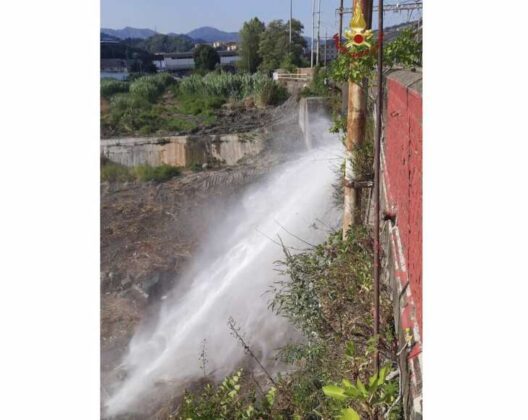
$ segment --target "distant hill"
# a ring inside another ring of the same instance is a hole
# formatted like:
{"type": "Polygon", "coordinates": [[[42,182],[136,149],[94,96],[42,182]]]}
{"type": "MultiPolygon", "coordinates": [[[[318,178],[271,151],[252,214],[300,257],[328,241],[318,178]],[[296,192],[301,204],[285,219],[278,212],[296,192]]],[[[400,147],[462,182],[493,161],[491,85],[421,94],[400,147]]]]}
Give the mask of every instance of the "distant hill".
{"type": "MultiPolygon", "coordinates": [[[[196,29],[195,29],[186,34],[179,34],[172,32],[167,34],[167,36],[184,38],[183,37],[192,39],[196,43],[211,43],[215,41],[231,42],[240,40],[238,32],[225,32],[212,27],[201,27],[196,29]]],[[[147,28],[140,28],[126,27],[122,29],[101,28],[101,36],[103,40],[112,40],[119,39],[123,40],[128,39],[147,39],[157,35],[162,35],[157,32],[147,28]]]]}
{"type": "Polygon", "coordinates": [[[103,32],[102,33],[101,31],[100,36],[101,41],[121,41],[121,39],[115,36],[113,36],[103,32]]]}
{"type": "Polygon", "coordinates": [[[125,28],[117,30],[108,28],[101,28],[101,32],[104,34],[121,39],[134,38],[138,38],[145,39],[157,34],[157,32],[147,28],[142,28],[144,29],[139,28],[125,27],[125,28]]]}
{"type": "Polygon", "coordinates": [[[216,41],[230,42],[239,40],[239,32],[225,32],[212,27],[201,27],[187,33],[187,37],[188,36],[194,39],[201,39],[209,43],[216,41]]]}
{"type": "Polygon", "coordinates": [[[154,57],[154,55],[142,49],[130,46],[123,43],[102,43],[101,46],[100,55],[101,59],[129,59],[127,60],[135,59],[139,59],[146,63],[150,63],[154,57]]]}

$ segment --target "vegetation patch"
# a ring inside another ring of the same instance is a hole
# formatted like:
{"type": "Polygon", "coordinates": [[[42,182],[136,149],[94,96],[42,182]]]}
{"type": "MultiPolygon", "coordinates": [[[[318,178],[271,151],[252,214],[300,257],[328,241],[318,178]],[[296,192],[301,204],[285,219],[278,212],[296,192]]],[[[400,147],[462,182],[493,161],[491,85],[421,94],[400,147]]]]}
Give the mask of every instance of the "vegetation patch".
{"type": "Polygon", "coordinates": [[[327,69],[316,66],[314,70],[313,77],[311,83],[307,86],[301,91],[301,95],[307,97],[326,97],[330,95],[331,91],[329,87],[329,77],[327,69]]]}
{"type": "Polygon", "coordinates": [[[197,393],[187,393],[182,408],[177,413],[177,418],[261,419],[327,419],[336,418],[375,419],[378,414],[390,419],[401,419],[398,379],[387,379],[388,373],[397,369],[395,350],[397,346],[393,328],[392,312],[387,290],[382,290],[381,318],[382,332],[377,338],[372,336],[372,311],[373,293],[372,276],[373,244],[369,230],[363,227],[354,227],[344,241],[340,232],[333,233],[325,243],[303,252],[294,254],[284,247],[285,259],[277,264],[284,277],[274,287],[271,309],[288,318],[306,337],[303,343],[283,347],[279,356],[293,368],[293,373],[277,376],[267,394],[251,381],[241,381],[240,372],[226,379],[227,383],[238,377],[226,389],[226,382],[216,387],[208,385],[197,393]],[[374,373],[372,355],[379,341],[382,369],[378,375],[374,373]]]}
{"type": "Polygon", "coordinates": [[[114,183],[119,182],[139,181],[140,182],[163,182],[180,175],[181,169],[173,166],[164,164],[159,166],[141,165],[133,167],[127,167],[123,165],[109,161],[109,160],[103,157],[101,160],[101,181],[114,183]]]}
{"type": "Polygon", "coordinates": [[[129,83],[125,81],[121,81],[114,79],[109,78],[101,79],[101,83],[100,87],[101,91],[101,97],[108,98],[117,93],[124,93],[129,91],[129,83]]]}
{"type": "Polygon", "coordinates": [[[182,95],[178,97],[178,103],[177,108],[181,113],[189,115],[201,115],[207,116],[211,115],[212,111],[219,109],[225,102],[225,99],[223,97],[213,96],[200,96],[186,95],[182,95]]]}
{"type": "Polygon", "coordinates": [[[163,182],[180,175],[181,171],[178,167],[176,167],[169,165],[164,164],[159,166],[141,165],[134,167],[134,172],[138,180],[144,182],[152,181],[157,182],[163,182]]]}
{"type": "Polygon", "coordinates": [[[245,73],[241,74],[219,73],[210,73],[205,76],[194,75],[184,79],[177,85],[177,96],[190,96],[206,98],[222,98],[226,102],[228,99],[241,100],[248,97],[252,97],[264,105],[273,105],[279,103],[287,98],[287,92],[281,87],[267,76],[261,73],[257,73],[252,75],[245,73]]]}
{"type": "Polygon", "coordinates": [[[125,166],[115,163],[108,161],[102,161],[101,168],[101,181],[106,182],[125,182],[134,180],[133,174],[129,168],[125,166]]]}
{"type": "Polygon", "coordinates": [[[260,106],[278,105],[288,97],[287,91],[265,75],[218,73],[214,72],[205,76],[195,75],[188,77],[177,83],[169,74],[163,73],[139,77],[130,82],[106,81],[101,85],[101,93],[108,102],[108,106],[102,108],[101,125],[104,136],[127,135],[143,135],[192,132],[201,127],[206,127],[216,123],[220,108],[227,102],[240,104],[247,98],[260,106]]]}
{"type": "Polygon", "coordinates": [[[248,377],[241,369],[227,378],[218,386],[208,384],[198,393],[186,393],[178,417],[182,419],[256,419],[273,418],[273,406],[275,402],[276,394],[276,389],[273,387],[268,390],[263,398],[257,398],[255,389],[249,389],[248,377]]]}

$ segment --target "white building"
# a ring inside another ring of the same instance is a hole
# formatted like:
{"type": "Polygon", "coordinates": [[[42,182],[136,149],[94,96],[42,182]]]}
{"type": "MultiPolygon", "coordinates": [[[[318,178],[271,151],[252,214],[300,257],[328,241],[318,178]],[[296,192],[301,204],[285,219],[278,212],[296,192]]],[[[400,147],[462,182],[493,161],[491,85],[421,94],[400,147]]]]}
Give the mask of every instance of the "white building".
{"type": "MultiPolygon", "coordinates": [[[[188,52],[184,53],[161,53],[156,56],[161,58],[156,61],[153,62],[159,70],[175,71],[182,70],[192,70],[195,66],[193,52],[188,52]]],[[[220,61],[220,65],[234,65],[240,60],[240,56],[236,52],[226,51],[219,51],[220,61]]]]}

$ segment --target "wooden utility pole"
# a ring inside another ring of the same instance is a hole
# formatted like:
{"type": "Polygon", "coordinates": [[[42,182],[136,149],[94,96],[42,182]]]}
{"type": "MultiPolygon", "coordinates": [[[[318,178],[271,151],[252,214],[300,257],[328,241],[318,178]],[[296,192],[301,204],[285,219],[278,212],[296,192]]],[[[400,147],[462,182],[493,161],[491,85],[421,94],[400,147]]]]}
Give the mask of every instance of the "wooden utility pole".
{"type": "Polygon", "coordinates": [[[373,11],[373,0],[363,0],[362,7],[363,5],[364,14],[368,29],[372,29],[373,11]]]}
{"type": "Polygon", "coordinates": [[[342,39],[343,25],[343,18],[344,4],[344,0],[340,0],[340,4],[339,13],[340,17],[339,18],[339,41],[340,43],[342,39]]]}
{"type": "MultiPolygon", "coordinates": [[[[349,229],[353,225],[361,224],[361,188],[353,186],[357,176],[353,163],[353,152],[357,145],[363,143],[365,138],[366,116],[366,93],[363,87],[366,84],[360,84],[353,81],[349,81],[348,86],[347,138],[345,143],[346,149],[346,154],[344,192],[343,236],[345,237],[349,229]]],[[[370,29],[370,22],[372,15],[371,10],[367,11],[368,6],[372,7],[372,2],[368,0],[353,0],[352,6],[354,11],[358,1],[361,1],[361,6],[366,17],[367,29],[370,29]]]]}
{"type": "Polygon", "coordinates": [[[324,46],[324,65],[326,68],[327,64],[327,41],[328,43],[327,36],[327,31],[325,27],[325,34],[324,41],[325,45],[324,46]]]}

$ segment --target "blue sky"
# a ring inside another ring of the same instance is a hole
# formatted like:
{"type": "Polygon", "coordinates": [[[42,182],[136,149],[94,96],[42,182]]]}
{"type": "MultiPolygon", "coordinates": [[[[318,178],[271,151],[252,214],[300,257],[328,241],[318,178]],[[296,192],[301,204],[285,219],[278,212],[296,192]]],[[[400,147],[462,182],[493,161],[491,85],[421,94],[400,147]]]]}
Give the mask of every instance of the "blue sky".
{"type": "MultiPolygon", "coordinates": [[[[118,29],[128,26],[154,29],[162,33],[172,32],[184,33],[201,26],[212,26],[225,31],[238,31],[244,22],[255,16],[267,23],[274,19],[289,20],[289,0],[101,0],[101,26],[118,29]]],[[[321,0],[321,37],[326,29],[329,37],[338,31],[338,19],[334,11],[339,5],[339,0],[321,0]]],[[[301,20],[305,26],[304,35],[311,36],[311,22],[312,0],[293,0],[294,18],[301,20]]],[[[391,14],[386,15],[386,24],[394,24],[407,20],[407,13],[401,15],[391,14]]],[[[351,7],[352,0],[345,0],[345,7],[351,7]]],[[[345,24],[347,24],[349,17],[345,17],[345,24]]]]}

